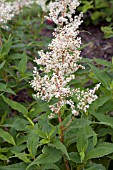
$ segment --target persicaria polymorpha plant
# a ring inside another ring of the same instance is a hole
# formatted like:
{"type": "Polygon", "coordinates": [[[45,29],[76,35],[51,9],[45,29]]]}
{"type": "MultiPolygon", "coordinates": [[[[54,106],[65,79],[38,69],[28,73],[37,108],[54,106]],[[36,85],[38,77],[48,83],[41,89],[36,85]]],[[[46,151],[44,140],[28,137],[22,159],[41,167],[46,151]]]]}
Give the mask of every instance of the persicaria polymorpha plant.
{"type": "Polygon", "coordinates": [[[37,67],[34,67],[34,80],[30,81],[32,86],[36,92],[36,97],[41,97],[41,99],[49,102],[51,99],[56,98],[58,99],[57,102],[49,106],[52,112],[49,116],[50,118],[54,117],[57,113],[59,114],[62,107],[66,105],[70,107],[72,114],[77,115],[79,114],[80,110],[86,112],[89,107],[90,104],[97,99],[97,95],[95,95],[95,91],[99,88],[100,84],[98,84],[92,89],[81,90],[78,88],[73,88],[69,86],[69,82],[75,79],[75,72],[79,69],[86,69],[82,65],[77,63],[81,60],[80,51],[79,49],[81,44],[81,39],[82,38],[78,37],[79,32],[78,28],[82,22],[81,17],[82,17],[82,13],[81,12],[78,16],[76,15],[72,16],[76,11],[77,6],[80,4],[78,0],[57,0],[49,5],[50,11],[49,15],[46,19],[52,20],[56,25],[57,23],[57,28],[54,29],[53,37],[54,35],[54,37],[52,41],[48,46],[49,51],[45,52],[42,50],[38,52],[40,58],[36,58],[35,61],[40,68],[41,69],[37,69],[37,67]],[[75,95],[78,101],[79,102],[75,105],[74,101],[70,97],[74,95],[75,95]]]}

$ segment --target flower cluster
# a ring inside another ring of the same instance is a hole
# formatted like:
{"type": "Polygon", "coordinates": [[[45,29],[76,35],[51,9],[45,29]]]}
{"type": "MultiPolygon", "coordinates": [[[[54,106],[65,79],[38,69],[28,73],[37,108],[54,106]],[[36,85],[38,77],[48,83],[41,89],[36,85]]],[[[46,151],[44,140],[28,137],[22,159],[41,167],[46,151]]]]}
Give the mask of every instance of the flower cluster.
{"type": "Polygon", "coordinates": [[[14,13],[12,13],[13,9],[13,7],[11,3],[9,2],[0,2],[0,24],[7,23],[7,21],[12,19],[13,16],[14,18],[14,13]]]}
{"type": "Polygon", "coordinates": [[[5,24],[10,20],[16,15],[20,13],[22,11],[23,7],[32,7],[30,6],[34,3],[36,3],[41,6],[43,10],[46,10],[45,1],[43,0],[44,1],[36,0],[15,0],[14,2],[10,2],[2,1],[0,3],[0,25],[4,28],[5,28],[4,25],[5,24]]]}
{"type": "Polygon", "coordinates": [[[80,88],[76,89],[76,93],[75,94],[77,98],[78,102],[79,101],[77,105],[77,107],[79,110],[83,110],[85,113],[89,107],[90,104],[98,98],[97,94],[96,96],[95,94],[96,90],[98,90],[100,86],[100,83],[98,84],[92,89],[86,89],[86,91],[82,90],[78,89],[80,88]]]}
{"type": "Polygon", "coordinates": [[[49,51],[45,53],[42,50],[38,52],[40,57],[38,60],[36,57],[35,61],[39,66],[40,64],[40,70],[38,70],[35,66],[34,71],[34,80],[31,81],[31,84],[34,89],[37,93],[36,92],[36,97],[41,97],[42,100],[50,101],[53,98],[57,98],[58,102],[50,106],[52,113],[49,117],[53,117],[54,113],[58,113],[63,106],[66,105],[70,105],[71,110],[74,115],[78,114],[80,109],[86,111],[86,108],[88,108],[88,104],[91,104],[97,97],[94,93],[98,88],[96,87],[92,90],[87,91],[87,93],[79,90],[80,89],[71,89],[69,85],[69,82],[74,79],[75,79],[75,74],[74,74],[79,68],[86,69],[81,65],[77,62],[81,60],[79,48],[81,43],[81,39],[82,38],[78,37],[79,32],[78,29],[82,21],[81,22],[82,13],[78,16],[74,16],[74,18],[72,18],[72,14],[75,13],[75,9],[79,4],[78,0],[56,0],[55,2],[50,4],[49,9],[50,7],[50,12],[49,17],[46,17],[49,19],[55,22],[58,26],[55,30],[53,34],[54,38],[48,47],[49,51]],[[77,97],[77,98],[80,102],[78,103],[77,108],[75,108],[75,104],[71,99],[67,99],[70,97],[68,96],[72,96],[76,93],[77,97]]]}

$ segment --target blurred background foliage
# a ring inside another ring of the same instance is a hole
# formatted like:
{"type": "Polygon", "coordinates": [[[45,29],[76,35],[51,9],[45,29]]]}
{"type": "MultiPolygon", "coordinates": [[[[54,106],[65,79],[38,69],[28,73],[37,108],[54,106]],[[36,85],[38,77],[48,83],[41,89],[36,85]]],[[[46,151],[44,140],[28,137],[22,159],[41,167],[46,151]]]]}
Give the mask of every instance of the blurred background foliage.
{"type": "Polygon", "coordinates": [[[105,36],[105,38],[108,38],[113,37],[113,28],[112,30],[113,24],[113,1],[111,0],[89,0],[91,1],[85,0],[81,0],[81,6],[79,7],[79,11],[82,11],[84,14],[84,22],[86,26],[90,24],[96,25],[104,32],[105,36]]]}
{"type": "MultiPolygon", "coordinates": [[[[35,65],[34,61],[35,57],[39,57],[37,52],[42,49],[46,51],[49,44],[52,38],[52,33],[55,25],[51,22],[44,19],[45,12],[42,11],[41,7],[34,4],[32,8],[25,8],[22,13],[14,17],[12,21],[8,22],[8,26],[7,30],[1,29],[0,36],[1,34],[0,57],[0,131],[1,136],[0,139],[0,170],[18,169],[25,170],[29,163],[35,160],[36,156],[40,154],[45,144],[46,146],[48,141],[41,140],[41,146],[34,150],[39,140],[35,132],[38,128],[45,130],[44,135],[50,134],[51,141],[58,136],[57,132],[52,125],[49,127],[47,120],[46,114],[50,114],[48,104],[38,99],[37,101],[31,96],[34,92],[29,83],[33,78],[32,72],[35,65]],[[45,129],[49,129],[49,132],[47,133],[45,129]],[[39,122],[39,127],[37,125],[39,122]]],[[[107,142],[113,142],[113,92],[113,60],[111,63],[107,61],[99,59],[95,59],[83,58],[81,61],[86,68],[85,70],[79,70],[76,74],[76,79],[73,85],[82,87],[84,86],[90,88],[101,81],[101,87],[98,93],[99,98],[92,106],[89,111],[90,113],[88,118],[92,121],[93,130],[88,131],[88,134],[91,138],[91,142],[93,141],[92,134],[94,135],[94,139],[98,139],[98,143],[107,142]]],[[[113,24],[113,4],[112,0],[81,0],[81,4],[77,12],[83,11],[84,15],[83,29],[86,26],[93,25],[100,28],[104,32],[105,38],[109,38],[113,36],[113,32],[112,28],[113,24]]],[[[112,170],[113,168],[113,154],[109,156],[104,156],[100,159],[96,158],[90,163],[94,163],[94,170],[97,162],[96,170],[105,170],[103,166],[105,163],[106,170],[112,170]]],[[[67,148],[69,153],[74,147],[76,151],[75,143],[77,130],[73,132],[71,127],[65,134],[65,143],[71,145],[67,148]]],[[[79,164],[79,160],[74,160],[75,156],[71,155],[72,157],[71,163],[74,170],[77,163],[79,164]]],[[[92,164],[90,167],[84,168],[87,170],[92,169],[92,164]]],[[[57,124],[56,118],[52,123],[57,124]]],[[[29,170],[36,170],[35,166],[29,170]]],[[[92,142],[88,149],[93,146],[92,142]]],[[[69,113],[66,111],[66,117],[69,113]]],[[[80,126],[84,125],[83,121],[80,126]]],[[[69,120],[68,116],[65,120],[69,120]]],[[[51,1],[48,0],[47,4],[51,1]]],[[[60,169],[64,170],[61,166],[60,169]]],[[[74,122],[72,126],[75,126],[74,122]]]]}

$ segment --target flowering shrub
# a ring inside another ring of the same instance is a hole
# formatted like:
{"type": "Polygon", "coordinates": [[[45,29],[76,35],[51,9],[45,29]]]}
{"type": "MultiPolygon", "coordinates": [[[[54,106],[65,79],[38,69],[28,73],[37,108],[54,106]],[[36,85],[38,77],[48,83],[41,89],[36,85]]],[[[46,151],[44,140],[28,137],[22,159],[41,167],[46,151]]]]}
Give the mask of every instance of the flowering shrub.
{"type": "Polygon", "coordinates": [[[83,58],[80,55],[80,50],[81,40],[79,36],[79,26],[81,22],[82,13],[78,16],[75,9],[79,4],[78,0],[58,0],[49,5],[50,11],[50,15],[46,18],[55,22],[57,26],[54,30],[52,42],[48,37],[48,33],[45,37],[44,33],[48,32],[52,29],[53,31],[53,26],[47,25],[47,22],[42,22],[44,13],[40,11],[40,7],[36,5],[27,9],[26,8],[20,13],[14,17],[12,21],[5,23],[9,26],[8,29],[1,29],[0,50],[0,170],[44,170],[48,169],[63,170],[109,170],[113,169],[113,114],[113,63],[104,60],[83,58]],[[36,92],[35,97],[31,97],[34,92],[33,87],[36,92]],[[75,16],[72,20],[71,16],[75,12],[75,16]],[[34,64],[34,73],[32,73],[34,64]],[[47,50],[47,45],[49,42],[48,48],[47,50]]]}
{"type": "Polygon", "coordinates": [[[95,91],[98,90],[99,85],[97,86],[92,90],[82,91],[78,88],[73,89],[69,86],[69,82],[74,79],[75,79],[75,73],[79,68],[86,69],[80,64],[78,64],[78,61],[81,60],[79,48],[80,48],[81,40],[78,36],[77,38],[78,32],[79,34],[78,28],[82,21],[81,20],[82,13],[78,16],[74,16],[74,19],[72,19],[72,14],[75,13],[75,8],[79,5],[79,1],[72,1],[68,0],[70,1],[55,1],[54,3],[50,4],[50,17],[46,17],[49,19],[53,20],[58,26],[53,34],[55,38],[52,41],[50,45],[49,43],[49,49],[52,51],[44,53],[45,52],[41,51],[38,52],[41,57],[40,59],[36,59],[35,61],[38,65],[42,65],[44,67],[41,67],[41,71],[45,72],[41,75],[35,66],[34,71],[34,79],[31,83],[31,84],[37,92],[36,97],[42,96],[40,97],[42,98],[40,99],[49,101],[54,97],[58,99],[57,103],[50,105],[51,110],[52,112],[51,114],[53,117],[54,113],[59,113],[62,107],[67,104],[71,106],[72,114],[76,115],[79,114],[79,110],[85,111],[86,112],[89,107],[89,103],[90,104],[98,98],[95,94],[94,96],[95,91]],[[74,95],[77,97],[78,101],[76,108],[74,102],[70,99],[68,99],[69,97],[74,95]]]}

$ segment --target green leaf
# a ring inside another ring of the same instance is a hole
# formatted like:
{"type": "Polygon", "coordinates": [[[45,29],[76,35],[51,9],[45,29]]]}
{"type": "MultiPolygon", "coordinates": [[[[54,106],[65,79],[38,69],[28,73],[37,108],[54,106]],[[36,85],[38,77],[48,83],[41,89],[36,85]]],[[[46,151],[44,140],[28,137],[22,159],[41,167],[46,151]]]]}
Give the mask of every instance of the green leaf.
{"type": "Polygon", "coordinates": [[[70,160],[77,163],[81,163],[80,157],[78,153],[79,152],[73,152],[69,153],[70,160]]]}
{"type": "Polygon", "coordinates": [[[45,164],[41,166],[41,170],[48,170],[46,169],[51,170],[49,169],[56,170],[61,170],[58,168],[59,167],[54,164],[45,164]]]}
{"type": "Polygon", "coordinates": [[[34,128],[33,127],[33,131],[32,129],[28,137],[27,144],[28,151],[29,151],[32,156],[33,154],[33,157],[35,157],[37,153],[37,146],[39,143],[39,135],[38,135],[36,130],[38,129],[37,123],[34,128]]]}
{"type": "Polygon", "coordinates": [[[18,68],[21,73],[25,73],[27,69],[27,56],[24,52],[21,57],[21,62],[20,60],[19,67],[18,68]]]}
{"type": "Polygon", "coordinates": [[[91,18],[93,20],[97,20],[101,15],[102,17],[103,12],[102,14],[100,11],[96,11],[92,13],[91,18]]]}
{"type": "Polygon", "coordinates": [[[93,1],[87,2],[86,0],[84,4],[86,5],[83,5],[82,12],[85,13],[90,9],[94,8],[93,7],[92,2],[93,4],[93,1]]]}
{"type": "Polygon", "coordinates": [[[6,110],[1,117],[0,124],[1,125],[3,125],[6,119],[7,119],[8,111],[6,110]]]}
{"type": "Polygon", "coordinates": [[[2,53],[5,57],[9,52],[12,44],[12,37],[10,35],[8,39],[3,46],[2,53]]]}
{"type": "Polygon", "coordinates": [[[45,132],[41,130],[37,130],[36,133],[41,137],[47,139],[47,137],[46,132],[45,132]]]}
{"type": "Polygon", "coordinates": [[[11,94],[16,95],[12,89],[8,88],[6,84],[0,83],[0,91],[6,92],[11,94]]]}
{"type": "Polygon", "coordinates": [[[113,135],[113,131],[110,127],[106,128],[107,127],[103,128],[99,128],[97,132],[99,138],[100,137],[104,137],[109,134],[112,135],[113,135]]]}
{"type": "Polygon", "coordinates": [[[99,164],[91,163],[90,167],[89,165],[88,168],[83,169],[85,170],[106,170],[106,168],[101,164],[99,164]]]}
{"type": "Polygon", "coordinates": [[[10,147],[2,147],[4,148],[0,148],[0,153],[7,153],[10,149],[10,147]]]}
{"type": "Polygon", "coordinates": [[[45,101],[39,101],[38,99],[37,103],[33,108],[30,113],[30,117],[34,118],[35,117],[39,114],[43,112],[47,112],[45,113],[49,112],[50,114],[50,109],[47,104],[48,103],[43,102],[45,101]]]}
{"type": "Polygon", "coordinates": [[[94,61],[96,61],[96,63],[107,67],[109,68],[113,68],[113,64],[112,63],[107,61],[108,60],[94,58],[94,61]]]}
{"type": "Polygon", "coordinates": [[[24,135],[18,138],[17,139],[17,145],[20,145],[27,142],[28,136],[26,135],[24,135]]]}
{"type": "Polygon", "coordinates": [[[102,71],[99,69],[90,64],[89,65],[91,68],[97,80],[102,83],[105,87],[109,88],[109,87],[111,83],[111,79],[105,71],[102,71]]]}
{"type": "Polygon", "coordinates": [[[50,143],[50,140],[46,139],[42,139],[41,141],[40,139],[40,144],[37,146],[39,146],[50,143]]]}
{"type": "Polygon", "coordinates": [[[9,106],[15,110],[16,110],[24,115],[27,115],[28,112],[26,108],[21,104],[11,100],[2,95],[2,96],[4,100],[9,106]]]}
{"type": "Polygon", "coordinates": [[[72,122],[72,124],[71,122],[69,127],[70,127],[73,128],[71,127],[76,128],[81,128],[87,126],[85,125],[90,125],[91,123],[92,122],[83,118],[79,118],[81,119],[74,119],[72,122]]]}
{"type": "Polygon", "coordinates": [[[95,2],[95,8],[98,9],[104,8],[108,7],[108,5],[107,1],[97,0],[95,2]]]}
{"type": "Polygon", "coordinates": [[[8,159],[5,155],[1,154],[0,155],[0,160],[4,160],[2,161],[8,160],[8,159]]]}
{"type": "Polygon", "coordinates": [[[111,99],[111,96],[108,96],[104,95],[102,96],[97,99],[96,100],[96,101],[92,103],[88,111],[91,112],[96,110],[101,106],[102,106],[108,101],[111,99]]]}
{"type": "Polygon", "coordinates": [[[92,116],[93,115],[100,121],[99,124],[104,124],[109,126],[113,128],[113,117],[109,117],[111,116],[101,114],[101,111],[100,113],[98,112],[92,112],[92,116]]]}
{"type": "Polygon", "coordinates": [[[69,159],[70,159],[69,156],[69,155],[66,148],[64,144],[57,140],[55,141],[53,141],[52,144],[54,146],[58,149],[62,151],[67,157],[69,159]]]}
{"type": "Polygon", "coordinates": [[[50,147],[45,146],[42,151],[42,154],[41,154],[28,166],[26,170],[29,170],[27,169],[32,168],[30,167],[34,165],[47,164],[45,163],[50,164],[54,164],[54,163],[59,161],[61,159],[62,155],[61,151],[57,150],[56,148],[50,147]]]}
{"type": "Polygon", "coordinates": [[[101,27],[101,31],[105,32],[104,33],[104,36],[105,38],[109,38],[113,37],[113,28],[110,26],[103,26],[105,27],[101,27]]]}
{"type": "Polygon", "coordinates": [[[0,129],[0,138],[1,136],[4,140],[13,145],[16,145],[14,140],[13,136],[12,136],[7,132],[2,129],[0,129]]]}
{"type": "Polygon", "coordinates": [[[30,123],[28,121],[22,118],[18,117],[13,117],[11,120],[10,118],[8,122],[8,120],[4,123],[7,123],[2,126],[5,127],[9,127],[13,128],[17,131],[25,131],[26,130],[26,126],[30,123]]]}
{"type": "Polygon", "coordinates": [[[77,149],[81,158],[81,163],[84,159],[86,150],[87,150],[88,145],[88,141],[86,133],[84,128],[80,128],[78,131],[77,142],[77,149]]]}
{"type": "Polygon", "coordinates": [[[2,69],[5,64],[6,61],[4,60],[0,65],[0,69],[2,69]]]}
{"type": "Polygon", "coordinates": [[[84,128],[86,126],[90,125],[92,122],[88,120],[81,118],[77,119],[76,117],[70,124],[67,128],[64,133],[64,140],[66,147],[67,147],[73,143],[77,142],[77,138],[75,137],[78,135],[78,131],[80,128],[84,128]]]}
{"type": "Polygon", "coordinates": [[[64,142],[66,147],[68,147],[72,144],[76,142],[77,142],[77,138],[76,137],[78,134],[78,129],[74,128],[71,128],[67,129],[64,133],[64,142]]]}
{"type": "Polygon", "coordinates": [[[18,163],[7,166],[0,166],[0,170],[25,170],[27,166],[26,164],[22,162],[23,163],[18,163]]]}
{"type": "Polygon", "coordinates": [[[88,142],[88,147],[90,147],[90,143],[89,142],[91,142],[91,147],[94,147],[97,143],[97,135],[94,130],[93,130],[91,126],[85,126],[85,129],[84,127],[86,135],[89,140],[88,142]],[[91,139],[91,140],[90,141],[90,139],[91,139]]]}
{"type": "Polygon", "coordinates": [[[113,153],[113,144],[111,143],[103,142],[105,143],[102,143],[95,148],[89,151],[86,155],[86,160],[94,158],[97,158],[102,157],[109,154],[113,153]]]}
{"type": "Polygon", "coordinates": [[[23,145],[18,145],[11,148],[10,150],[12,153],[16,153],[14,152],[19,153],[25,150],[26,146],[26,144],[21,144],[23,145]]]}
{"type": "Polygon", "coordinates": [[[11,157],[17,157],[21,160],[26,163],[31,162],[29,158],[28,160],[27,154],[23,153],[16,153],[15,151],[11,151],[16,155],[11,157]]]}

